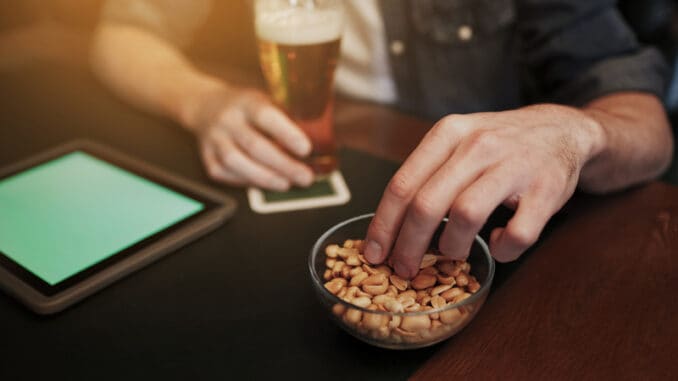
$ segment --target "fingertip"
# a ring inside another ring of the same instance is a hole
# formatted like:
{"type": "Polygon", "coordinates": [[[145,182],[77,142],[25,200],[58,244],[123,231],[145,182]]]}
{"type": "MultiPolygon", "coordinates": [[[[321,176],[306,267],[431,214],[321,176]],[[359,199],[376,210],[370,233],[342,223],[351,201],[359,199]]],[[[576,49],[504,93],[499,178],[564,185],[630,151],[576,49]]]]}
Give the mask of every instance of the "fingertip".
{"type": "Polygon", "coordinates": [[[511,262],[519,257],[520,253],[513,250],[506,245],[503,241],[503,236],[506,228],[497,228],[492,231],[490,238],[490,243],[489,247],[491,256],[498,262],[503,263],[511,262]]]}
{"type": "Polygon", "coordinates": [[[402,278],[408,280],[412,278],[412,273],[413,273],[409,267],[403,263],[399,261],[394,261],[394,263],[393,267],[397,275],[402,278]]]}
{"type": "Polygon", "coordinates": [[[461,249],[459,244],[450,243],[449,240],[441,239],[439,243],[439,249],[441,253],[445,256],[450,258],[454,260],[464,260],[468,257],[469,249],[470,251],[470,246],[465,249],[461,249]]]}
{"type": "Polygon", "coordinates": [[[310,154],[312,150],[312,146],[310,141],[305,136],[301,139],[296,139],[295,143],[294,143],[292,148],[295,154],[300,157],[306,157],[310,154]]]}
{"type": "Polygon", "coordinates": [[[267,184],[270,189],[275,191],[282,192],[288,191],[290,187],[290,183],[286,180],[281,178],[274,178],[267,184]]]}
{"type": "Polygon", "coordinates": [[[308,187],[314,183],[315,179],[314,173],[309,169],[305,170],[301,171],[295,175],[295,179],[294,180],[297,185],[303,187],[308,187]]]}
{"type": "Polygon", "coordinates": [[[380,264],[383,260],[383,251],[381,245],[377,242],[371,239],[367,239],[366,242],[364,252],[365,259],[372,264],[380,264]]]}

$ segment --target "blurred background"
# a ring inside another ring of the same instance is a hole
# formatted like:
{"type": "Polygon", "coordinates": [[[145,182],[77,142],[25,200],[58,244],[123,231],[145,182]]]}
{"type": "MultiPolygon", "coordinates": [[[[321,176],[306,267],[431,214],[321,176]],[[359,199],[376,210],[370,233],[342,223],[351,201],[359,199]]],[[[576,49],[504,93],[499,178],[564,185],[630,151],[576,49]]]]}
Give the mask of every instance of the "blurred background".
{"type": "MultiPolygon", "coordinates": [[[[18,66],[27,65],[37,61],[71,66],[87,70],[87,58],[89,42],[98,20],[101,7],[105,0],[0,0],[0,75],[9,72],[18,66]]],[[[664,100],[671,119],[675,134],[678,123],[678,82],[675,74],[678,70],[678,0],[624,0],[618,2],[618,7],[642,42],[656,46],[660,49],[673,69],[674,77],[671,81],[664,100]]],[[[224,40],[224,46],[253,46],[247,13],[247,0],[228,0],[224,11],[228,24],[227,28],[220,30],[224,40]],[[224,34],[224,30],[234,32],[224,34]]],[[[228,62],[235,65],[246,66],[253,70],[258,70],[258,65],[251,65],[257,59],[248,55],[249,49],[243,49],[245,57],[238,62],[228,62]]],[[[678,164],[674,158],[673,165],[665,175],[665,179],[678,185],[678,164]]],[[[214,46],[207,46],[206,51],[192,53],[210,58],[222,58],[213,53],[224,50],[214,46]]]]}

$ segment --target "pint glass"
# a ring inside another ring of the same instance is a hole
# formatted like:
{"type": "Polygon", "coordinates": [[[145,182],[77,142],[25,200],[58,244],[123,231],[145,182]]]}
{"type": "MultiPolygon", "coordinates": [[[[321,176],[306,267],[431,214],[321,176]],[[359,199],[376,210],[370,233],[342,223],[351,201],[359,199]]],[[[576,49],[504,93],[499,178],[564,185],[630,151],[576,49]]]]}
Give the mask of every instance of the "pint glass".
{"type": "Polygon", "coordinates": [[[307,162],[318,176],[326,174],[337,168],[336,145],[333,128],[333,112],[334,100],[333,89],[334,73],[338,57],[344,15],[341,0],[255,0],[255,25],[258,42],[260,63],[274,102],[304,131],[311,141],[313,149],[307,162]]]}

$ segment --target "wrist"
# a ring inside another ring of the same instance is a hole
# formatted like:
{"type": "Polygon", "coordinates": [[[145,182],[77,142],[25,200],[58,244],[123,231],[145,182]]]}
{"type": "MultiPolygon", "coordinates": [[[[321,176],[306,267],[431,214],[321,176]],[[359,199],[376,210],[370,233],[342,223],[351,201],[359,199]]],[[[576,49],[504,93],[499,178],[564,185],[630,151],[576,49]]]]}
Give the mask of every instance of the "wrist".
{"type": "Polygon", "coordinates": [[[579,159],[579,163],[582,168],[603,151],[607,140],[604,128],[599,118],[595,116],[595,113],[590,113],[586,110],[579,109],[574,107],[556,104],[540,104],[526,107],[538,113],[538,115],[545,116],[553,122],[557,123],[565,132],[569,137],[565,139],[571,144],[571,148],[576,152],[579,159]]]}
{"type": "Polygon", "coordinates": [[[182,95],[174,108],[173,113],[175,119],[183,126],[187,129],[193,132],[199,131],[204,125],[210,116],[208,115],[213,107],[210,107],[211,100],[219,98],[224,94],[230,92],[229,87],[222,81],[212,77],[200,75],[192,81],[191,88],[182,95]]]}
{"type": "Polygon", "coordinates": [[[603,120],[597,112],[585,109],[584,110],[576,109],[583,117],[582,127],[588,139],[590,145],[587,156],[585,159],[585,164],[589,162],[602,153],[607,145],[608,137],[604,125],[603,120]]]}

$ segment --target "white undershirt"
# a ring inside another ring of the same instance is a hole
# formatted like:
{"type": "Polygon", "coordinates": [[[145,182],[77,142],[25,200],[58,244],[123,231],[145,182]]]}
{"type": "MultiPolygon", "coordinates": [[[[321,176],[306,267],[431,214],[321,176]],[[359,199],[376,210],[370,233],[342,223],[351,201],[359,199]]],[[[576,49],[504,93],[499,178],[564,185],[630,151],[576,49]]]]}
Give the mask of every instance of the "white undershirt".
{"type": "Polygon", "coordinates": [[[352,97],[383,103],[394,103],[397,98],[397,93],[390,69],[384,26],[377,0],[345,0],[346,20],[345,30],[342,36],[340,57],[336,74],[336,87],[339,92],[352,97]]]}

